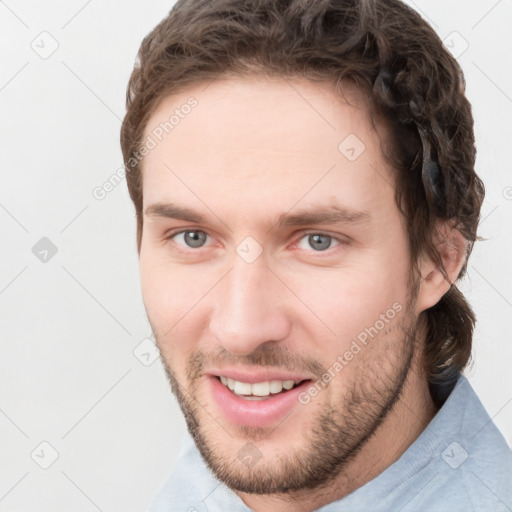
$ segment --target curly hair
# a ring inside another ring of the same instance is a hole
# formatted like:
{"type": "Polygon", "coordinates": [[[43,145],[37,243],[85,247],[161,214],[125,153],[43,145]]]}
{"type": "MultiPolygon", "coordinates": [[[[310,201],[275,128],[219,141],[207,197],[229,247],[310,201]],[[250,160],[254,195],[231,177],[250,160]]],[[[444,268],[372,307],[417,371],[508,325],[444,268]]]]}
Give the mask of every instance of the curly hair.
{"type": "MultiPolygon", "coordinates": [[[[412,269],[422,254],[429,255],[446,277],[446,272],[435,244],[437,219],[449,219],[467,241],[465,261],[456,281],[464,276],[474,241],[482,239],[476,233],[485,189],[474,169],[476,154],[471,106],[465,95],[465,80],[458,62],[444,47],[439,37],[417,12],[397,0],[178,0],[169,13],[143,40],[128,85],[126,103],[128,109],[121,128],[121,144],[130,196],[135,206],[137,225],[137,246],[140,253],[143,224],[141,160],[138,156],[147,122],[162,100],[193,85],[214,80],[224,73],[242,77],[255,73],[285,77],[300,77],[319,82],[332,82],[340,95],[342,83],[352,82],[369,98],[371,115],[384,120],[387,128],[387,145],[381,143],[383,156],[396,173],[395,197],[398,207],[406,220],[412,269]]],[[[471,357],[473,330],[476,319],[471,307],[455,284],[451,286],[436,305],[420,313],[420,321],[425,325],[424,368],[435,404],[442,404],[471,357]]]]}

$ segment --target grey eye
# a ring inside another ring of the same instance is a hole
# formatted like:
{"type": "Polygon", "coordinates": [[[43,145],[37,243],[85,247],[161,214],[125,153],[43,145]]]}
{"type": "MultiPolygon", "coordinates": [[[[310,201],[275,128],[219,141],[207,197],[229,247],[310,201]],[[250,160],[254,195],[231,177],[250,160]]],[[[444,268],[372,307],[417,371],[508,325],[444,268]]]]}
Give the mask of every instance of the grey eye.
{"type": "Polygon", "coordinates": [[[207,234],[201,231],[185,231],[179,234],[183,235],[186,245],[192,248],[198,248],[202,246],[206,240],[207,234]]]}
{"type": "Polygon", "coordinates": [[[308,236],[308,242],[310,246],[316,250],[320,250],[321,251],[329,248],[332,241],[332,237],[328,235],[322,234],[313,234],[308,236]]]}

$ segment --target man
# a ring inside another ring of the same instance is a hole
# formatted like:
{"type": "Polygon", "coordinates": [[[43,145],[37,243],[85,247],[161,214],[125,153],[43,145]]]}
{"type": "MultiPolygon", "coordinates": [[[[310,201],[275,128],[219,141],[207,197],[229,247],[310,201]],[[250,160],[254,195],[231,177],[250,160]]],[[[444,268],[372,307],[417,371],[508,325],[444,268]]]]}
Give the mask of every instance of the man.
{"type": "Polygon", "coordinates": [[[130,81],[121,138],[129,189],[137,214],[137,243],[144,303],[170,384],[183,412],[189,432],[172,476],[154,501],[151,511],[423,511],[512,510],[512,453],[462,373],[469,360],[475,315],[454,282],[464,276],[476,233],[485,188],[475,173],[473,121],[460,67],[420,16],[397,0],[287,0],[179,0],[170,13],[144,40],[130,81]]]}

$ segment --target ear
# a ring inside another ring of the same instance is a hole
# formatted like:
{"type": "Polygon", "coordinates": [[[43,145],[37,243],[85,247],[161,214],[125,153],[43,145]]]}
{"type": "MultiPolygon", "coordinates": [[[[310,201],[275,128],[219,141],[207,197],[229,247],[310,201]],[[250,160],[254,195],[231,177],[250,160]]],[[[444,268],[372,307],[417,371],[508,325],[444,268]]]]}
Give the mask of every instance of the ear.
{"type": "Polygon", "coordinates": [[[435,240],[435,244],[443,263],[447,276],[446,278],[441,268],[437,267],[430,257],[424,255],[421,257],[419,266],[421,275],[421,281],[416,303],[416,312],[418,316],[423,311],[435,305],[450,288],[457,278],[465,261],[467,252],[467,241],[459,231],[453,227],[453,221],[445,220],[438,220],[435,240]]]}

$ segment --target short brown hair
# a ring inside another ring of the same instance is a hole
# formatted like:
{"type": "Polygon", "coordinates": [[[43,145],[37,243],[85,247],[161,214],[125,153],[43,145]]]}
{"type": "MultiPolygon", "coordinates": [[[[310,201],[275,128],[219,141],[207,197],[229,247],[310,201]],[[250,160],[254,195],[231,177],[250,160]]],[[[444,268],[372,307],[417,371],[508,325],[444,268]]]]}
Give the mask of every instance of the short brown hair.
{"type": "MultiPolygon", "coordinates": [[[[233,74],[241,77],[258,72],[269,76],[300,77],[319,82],[332,82],[337,85],[350,81],[367,95],[374,115],[384,119],[389,129],[388,143],[382,154],[396,172],[396,202],[406,219],[412,263],[416,263],[421,254],[427,254],[444,271],[435,243],[436,219],[451,219],[467,241],[467,256],[457,280],[466,273],[467,260],[478,237],[476,233],[485,187],[474,171],[476,153],[471,106],[465,95],[465,81],[461,68],[432,28],[413,10],[397,0],[179,0],[168,15],[143,39],[127,90],[127,112],[121,128],[121,146],[127,169],[126,175],[129,192],[135,206],[137,222],[137,247],[140,252],[143,224],[142,203],[142,177],[140,160],[136,158],[148,120],[162,99],[194,85],[214,80],[222,74],[233,74]]],[[[423,312],[420,317],[426,327],[424,363],[433,398],[438,405],[442,403],[470,359],[475,315],[457,286],[453,284],[437,304],[423,312]]]]}

